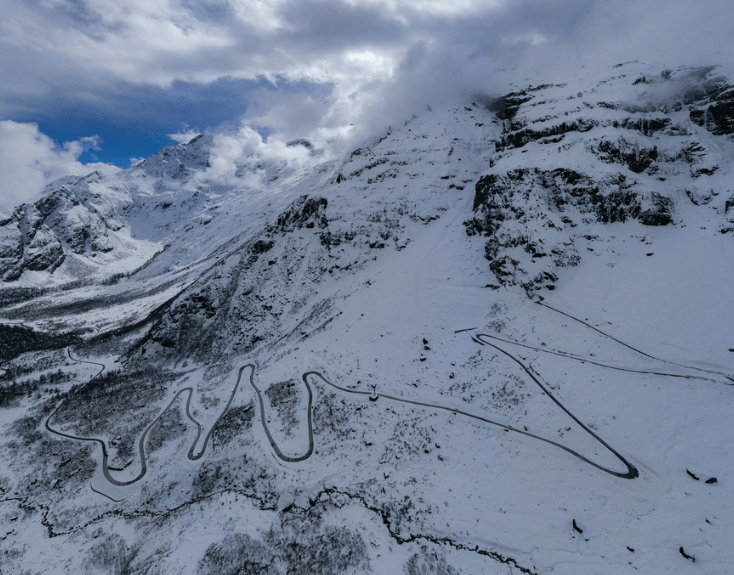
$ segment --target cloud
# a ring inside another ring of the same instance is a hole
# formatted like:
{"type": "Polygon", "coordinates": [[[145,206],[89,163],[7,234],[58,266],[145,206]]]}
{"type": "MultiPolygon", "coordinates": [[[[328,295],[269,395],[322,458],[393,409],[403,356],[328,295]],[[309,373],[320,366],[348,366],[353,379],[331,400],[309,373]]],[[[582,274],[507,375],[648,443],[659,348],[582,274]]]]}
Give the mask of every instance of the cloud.
{"type": "MultiPolygon", "coordinates": [[[[187,143],[200,134],[198,131],[189,129],[188,131],[169,134],[167,136],[175,142],[179,144],[187,143]]],[[[138,162],[138,159],[131,159],[131,163],[133,164],[138,162]]]]}
{"type": "Polygon", "coordinates": [[[726,0],[708,0],[704,2],[689,0],[647,0],[643,2],[628,0],[595,0],[591,1],[559,0],[544,2],[537,0],[521,0],[503,15],[504,39],[521,38],[522,34],[532,35],[539,41],[520,43],[516,53],[508,49],[502,52],[507,67],[515,67],[511,74],[517,82],[534,77],[556,77],[586,68],[599,68],[633,60],[661,66],[667,66],[719,64],[728,66],[733,62],[727,39],[734,24],[734,4],[726,0]]]}
{"type": "Polygon", "coordinates": [[[29,89],[42,90],[43,79],[37,76],[48,72],[54,84],[66,77],[93,83],[114,80],[137,85],[171,86],[175,82],[211,82],[223,78],[284,78],[289,81],[364,83],[353,60],[363,54],[362,63],[382,62],[385,73],[399,68],[417,46],[429,44],[434,54],[447,58],[458,44],[462,53],[483,54],[492,59],[494,67],[523,66],[529,61],[552,67],[573,63],[625,58],[689,59],[700,56],[715,57],[716,50],[725,50],[732,23],[732,6],[730,0],[645,0],[465,0],[450,2],[431,0],[189,0],[49,0],[32,4],[21,0],[6,0],[0,31],[0,42],[17,57],[11,62],[5,57],[0,73],[31,71],[16,78],[29,89]]]}
{"type": "Polygon", "coordinates": [[[224,133],[222,173],[229,172],[237,150],[246,156],[259,146],[253,134],[267,134],[269,144],[304,136],[328,152],[402,120],[412,112],[460,99],[479,91],[500,94],[516,86],[561,80],[578,70],[634,60],[670,67],[686,64],[731,63],[730,32],[734,27],[734,4],[729,0],[462,0],[447,3],[434,0],[130,0],[5,0],[0,28],[0,117],[29,122],[44,114],[68,114],[70,110],[94,109],[97,117],[117,119],[121,123],[153,124],[159,118],[175,118],[175,125],[161,126],[162,133],[189,137],[185,125],[224,133]],[[205,107],[230,113],[229,121],[206,111],[205,107]],[[205,94],[217,101],[200,101],[205,94]],[[215,87],[196,91],[198,85],[215,87]]]}
{"type": "MultiPolygon", "coordinates": [[[[237,132],[215,135],[208,168],[201,177],[205,181],[221,185],[232,185],[257,188],[262,184],[263,180],[275,176],[276,172],[285,168],[287,172],[291,172],[300,166],[313,165],[316,161],[308,147],[300,145],[292,145],[276,137],[264,140],[261,134],[249,126],[243,125],[237,132]]],[[[279,172],[278,177],[284,175],[279,172]]]]}
{"type": "Polygon", "coordinates": [[[61,147],[38,130],[38,126],[34,124],[9,121],[0,121],[0,173],[4,175],[0,180],[0,210],[12,207],[29,200],[38,195],[48,183],[63,176],[74,175],[85,175],[95,170],[105,173],[113,173],[119,169],[107,164],[97,163],[83,165],[77,160],[85,150],[98,148],[100,140],[94,136],[64,143],[61,147]]]}

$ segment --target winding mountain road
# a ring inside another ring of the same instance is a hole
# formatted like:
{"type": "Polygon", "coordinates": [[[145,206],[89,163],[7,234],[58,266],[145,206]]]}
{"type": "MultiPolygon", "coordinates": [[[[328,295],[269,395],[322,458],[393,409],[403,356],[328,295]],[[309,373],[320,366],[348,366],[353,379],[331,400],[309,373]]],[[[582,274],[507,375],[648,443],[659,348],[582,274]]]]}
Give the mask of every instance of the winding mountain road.
{"type": "MultiPolygon", "coordinates": [[[[217,424],[230,408],[240,384],[243,371],[248,367],[255,369],[254,365],[249,364],[240,368],[235,386],[226,405],[205,436],[200,451],[196,454],[196,448],[202,433],[202,426],[193,416],[191,412],[191,402],[193,391],[193,387],[187,387],[178,391],[167,405],[145,429],[138,441],[138,452],[141,463],[140,473],[134,478],[123,481],[117,480],[110,474],[108,450],[105,441],[98,438],[78,436],[54,429],[51,425],[51,421],[65,403],[63,399],[46,420],[45,427],[50,433],[69,439],[96,443],[101,446],[102,454],[101,469],[106,480],[113,485],[121,487],[132,485],[144,477],[147,471],[147,461],[145,449],[146,440],[149,433],[162,417],[184,393],[188,393],[185,408],[187,417],[196,427],[196,435],[187,454],[189,460],[196,461],[204,455],[211,435],[217,424]]],[[[94,377],[99,376],[105,368],[103,364],[74,358],[67,349],[69,356],[72,360],[101,366],[101,370],[94,377]]]]}
{"type": "Polygon", "coordinates": [[[254,382],[254,377],[255,367],[250,364],[252,371],[250,377],[250,382],[257,395],[259,401],[261,422],[265,433],[277,457],[286,462],[300,462],[309,458],[312,454],[314,450],[314,444],[312,418],[312,412],[313,396],[312,389],[304,375],[303,380],[306,386],[308,393],[307,422],[309,442],[309,446],[307,450],[303,455],[294,457],[285,455],[280,449],[272,436],[270,431],[267,425],[264,404],[261,392],[254,382]]]}
{"type": "MultiPolygon", "coordinates": [[[[386,394],[379,394],[379,398],[382,398],[400,403],[419,406],[454,413],[516,433],[542,441],[565,451],[584,462],[600,470],[620,478],[633,479],[639,476],[638,470],[621,455],[581,422],[552,395],[522,362],[507,352],[497,348],[520,364],[535,382],[555,403],[596,440],[612,453],[615,457],[619,459],[626,468],[625,472],[618,471],[604,467],[570,448],[562,444],[544,437],[456,408],[438,404],[407,399],[386,394]]],[[[346,389],[331,382],[320,372],[312,371],[302,375],[305,383],[307,376],[315,376],[319,378],[326,384],[340,391],[357,395],[370,396],[371,392],[346,389]]]]}
{"type": "MultiPolygon", "coordinates": [[[[590,357],[573,354],[558,350],[540,347],[505,338],[490,334],[477,334],[474,339],[481,339],[479,343],[491,345],[491,343],[483,340],[482,338],[486,338],[507,344],[516,346],[547,354],[553,355],[614,370],[632,373],[645,374],[687,379],[692,379],[722,383],[725,385],[733,385],[729,382],[722,382],[721,380],[701,375],[680,374],[658,371],[627,367],[605,363],[590,357]]],[[[698,368],[667,362],[665,362],[676,366],[696,371],[703,371],[698,368]]],[[[663,361],[658,358],[651,356],[646,356],[657,361],[663,361]]],[[[730,378],[721,374],[724,377],[730,378]]]]}
{"type": "MultiPolygon", "coordinates": [[[[197,454],[196,449],[202,433],[202,425],[191,415],[191,402],[194,390],[190,386],[179,390],[167,405],[145,429],[138,441],[138,452],[141,463],[140,473],[132,479],[121,481],[112,477],[108,464],[109,457],[106,444],[102,439],[78,436],[53,429],[51,421],[64,404],[63,400],[46,420],[45,427],[51,433],[70,439],[97,443],[102,449],[101,469],[104,477],[110,484],[121,487],[132,485],[142,479],[148,470],[145,446],[148,434],[161,418],[183,394],[187,394],[185,409],[187,418],[196,426],[196,436],[187,454],[188,460],[196,461],[204,455],[211,435],[217,424],[229,409],[239,388],[244,370],[250,368],[249,381],[258,398],[261,423],[266,436],[276,456],[284,462],[293,463],[305,461],[312,456],[315,446],[313,431],[313,391],[308,377],[317,377],[326,385],[340,392],[365,397],[374,401],[373,392],[349,389],[333,383],[319,371],[308,371],[301,376],[308,392],[307,418],[308,450],[298,457],[284,454],[273,437],[268,426],[262,393],[255,383],[254,378],[256,368],[254,364],[247,364],[239,368],[237,380],[227,403],[205,436],[201,447],[197,454]]],[[[627,470],[620,471],[600,465],[578,452],[554,440],[472,413],[454,407],[384,394],[376,396],[389,401],[452,413],[472,419],[538,440],[563,450],[592,467],[617,477],[631,479],[638,477],[639,471],[618,452],[585,425],[552,394],[534,371],[521,360],[498,345],[482,338],[500,339],[485,333],[471,337],[476,343],[493,347],[517,363],[546,395],[585,431],[617,458],[627,470]]],[[[98,365],[102,368],[94,377],[100,376],[105,365],[76,358],[69,353],[72,360],[98,365]]],[[[558,354],[567,357],[562,351],[558,354]]]]}
{"type": "MultiPolygon", "coordinates": [[[[670,373],[607,364],[590,358],[552,349],[543,348],[489,334],[479,334],[471,336],[475,343],[492,347],[519,365],[531,380],[564,412],[582,429],[620,461],[626,470],[622,471],[604,466],[563,444],[553,440],[480,415],[449,406],[373,392],[349,389],[335,384],[319,371],[303,372],[302,379],[308,393],[307,419],[308,449],[301,455],[293,456],[283,453],[274,438],[268,426],[263,396],[254,379],[256,368],[252,363],[240,367],[235,385],[227,403],[204,437],[201,447],[197,450],[202,433],[202,426],[191,413],[191,403],[194,391],[192,387],[183,388],[177,392],[166,406],[145,429],[138,441],[138,452],[141,463],[140,473],[132,479],[121,481],[111,476],[108,464],[107,446],[102,439],[77,436],[54,429],[50,422],[63,406],[65,400],[61,402],[47,419],[45,425],[49,432],[69,439],[94,442],[100,445],[102,450],[102,472],[106,480],[116,486],[127,486],[135,483],[144,477],[147,471],[145,444],[150,431],[183,394],[187,394],[185,407],[186,417],[196,426],[196,436],[187,454],[189,460],[196,461],[204,455],[211,435],[217,424],[230,408],[240,385],[244,370],[250,369],[249,381],[258,398],[262,428],[275,455],[284,462],[293,463],[305,461],[313,455],[315,447],[313,431],[313,408],[314,394],[309,378],[316,377],[324,384],[340,392],[365,397],[373,401],[379,397],[389,401],[452,413],[538,440],[558,448],[591,466],[616,477],[632,480],[640,475],[637,468],[579,419],[560,401],[551,392],[538,373],[520,358],[502,346],[513,345],[607,368],[629,372],[722,382],[709,376],[721,376],[734,382],[732,377],[722,372],[695,367],[661,359],[637,349],[578,318],[545,304],[538,302],[546,308],[570,318],[646,358],[707,375],[697,375],[670,373]]],[[[101,370],[93,377],[97,377],[104,371],[105,365],[76,358],[67,350],[70,359],[99,366],[101,370]]]]}

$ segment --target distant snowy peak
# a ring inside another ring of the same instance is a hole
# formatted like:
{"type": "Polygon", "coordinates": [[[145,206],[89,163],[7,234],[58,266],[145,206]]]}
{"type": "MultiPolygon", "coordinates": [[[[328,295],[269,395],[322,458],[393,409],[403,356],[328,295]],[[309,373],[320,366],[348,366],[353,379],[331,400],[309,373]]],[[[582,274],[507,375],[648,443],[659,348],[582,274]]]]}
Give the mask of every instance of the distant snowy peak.
{"type": "MultiPolygon", "coordinates": [[[[159,194],[161,190],[178,189],[207,167],[213,136],[201,135],[184,144],[163,148],[158,154],[141,162],[132,168],[107,177],[96,171],[84,177],[65,177],[50,184],[41,198],[34,202],[19,206],[0,222],[0,280],[7,281],[25,280],[32,283],[49,284],[63,283],[87,277],[101,279],[131,272],[143,265],[162,249],[158,237],[151,241],[153,234],[141,225],[142,234],[134,233],[130,219],[140,219],[138,213],[154,210],[167,203],[165,199],[149,201],[150,196],[159,194]]],[[[167,219],[176,218],[182,214],[167,214],[162,212],[158,226],[166,228],[167,219]]]]}
{"type": "Polygon", "coordinates": [[[512,92],[489,103],[503,125],[490,170],[476,183],[475,216],[466,222],[468,233],[487,235],[486,256],[500,284],[521,284],[530,293],[543,288],[552,289],[560,268],[576,265],[581,258],[578,248],[596,234],[588,230],[588,223],[611,223],[637,220],[644,225],[666,225],[685,220],[688,207],[705,205],[719,213],[719,229],[723,234],[733,230],[730,211],[734,204],[734,188],[731,184],[734,153],[734,88],[713,67],[658,71],[634,63],[615,67],[609,77],[594,82],[583,76],[565,84],[536,86],[512,92]]]}
{"type": "Polygon", "coordinates": [[[96,172],[82,178],[65,178],[48,187],[45,195],[37,201],[17,207],[9,218],[0,221],[0,276],[5,282],[19,279],[25,271],[52,273],[65,263],[76,260],[77,268],[83,259],[112,252],[123,243],[116,235],[126,226],[124,211],[132,202],[128,194],[112,193],[101,184],[102,176],[96,172]]]}
{"type": "MultiPolygon", "coordinates": [[[[289,196],[288,204],[276,210],[274,205],[265,221],[217,252],[217,263],[179,294],[149,333],[145,342],[130,357],[138,362],[155,357],[161,361],[196,360],[217,362],[242,353],[255,354],[258,349],[286,349],[298,344],[309,333],[323,329],[341,313],[337,304],[337,293],[343,289],[345,298],[356,291],[353,282],[378,261],[395,256],[419,238],[429,226],[442,225],[461,230],[461,219],[445,216],[451,210],[467,211],[471,197],[470,187],[488,165],[498,130],[489,111],[482,107],[470,105],[427,112],[345,154],[342,160],[319,165],[309,176],[287,188],[277,188],[282,178],[268,183],[265,193],[269,204],[289,196]]],[[[218,226],[211,224],[205,228],[224,227],[220,208],[218,226]]],[[[239,220],[250,209],[241,204],[239,220]]],[[[239,221],[232,223],[231,232],[241,229],[239,221]]]]}
{"type": "Polygon", "coordinates": [[[146,159],[136,165],[127,172],[128,177],[134,177],[142,173],[153,178],[164,178],[176,180],[188,179],[194,171],[208,168],[211,151],[214,144],[214,135],[200,134],[187,143],[165,147],[156,155],[146,159]]]}

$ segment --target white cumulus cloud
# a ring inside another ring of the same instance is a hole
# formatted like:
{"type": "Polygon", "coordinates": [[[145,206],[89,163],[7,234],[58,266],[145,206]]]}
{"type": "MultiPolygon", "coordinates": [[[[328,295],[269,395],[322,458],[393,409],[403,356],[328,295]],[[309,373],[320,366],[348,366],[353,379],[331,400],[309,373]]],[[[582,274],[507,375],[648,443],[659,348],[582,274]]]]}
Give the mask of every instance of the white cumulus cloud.
{"type": "Polygon", "coordinates": [[[120,169],[103,163],[83,164],[77,160],[86,149],[93,149],[99,146],[99,140],[95,137],[84,138],[58,145],[51,138],[40,132],[36,124],[10,121],[0,121],[0,206],[0,210],[12,207],[29,200],[41,193],[46,184],[61,177],[71,175],[85,175],[95,170],[105,173],[112,173],[120,169]]]}

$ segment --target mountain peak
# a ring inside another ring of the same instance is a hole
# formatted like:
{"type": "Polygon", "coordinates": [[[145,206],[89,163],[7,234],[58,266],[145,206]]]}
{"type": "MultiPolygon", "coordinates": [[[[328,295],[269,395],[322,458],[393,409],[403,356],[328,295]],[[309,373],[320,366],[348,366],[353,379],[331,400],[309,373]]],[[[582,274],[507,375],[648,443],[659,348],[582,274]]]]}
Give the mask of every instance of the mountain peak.
{"type": "Polygon", "coordinates": [[[103,570],[122,565],[136,572],[460,573],[549,572],[680,573],[682,561],[726,565],[734,530],[720,510],[734,508],[730,435],[733,393],[731,308],[734,277],[734,149],[730,84],[713,69],[662,69],[633,63],[512,90],[505,94],[425,111],[318,166],[304,139],[272,162],[252,154],[215,185],[207,175],[214,136],[200,135],[114,175],[63,179],[0,221],[0,304],[6,324],[0,323],[0,391],[5,449],[0,450],[0,488],[5,521],[3,566],[14,572],[103,570]]]}

